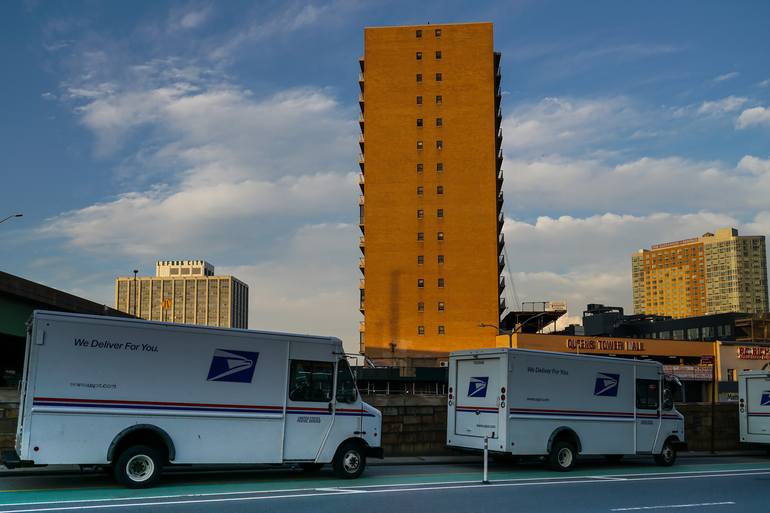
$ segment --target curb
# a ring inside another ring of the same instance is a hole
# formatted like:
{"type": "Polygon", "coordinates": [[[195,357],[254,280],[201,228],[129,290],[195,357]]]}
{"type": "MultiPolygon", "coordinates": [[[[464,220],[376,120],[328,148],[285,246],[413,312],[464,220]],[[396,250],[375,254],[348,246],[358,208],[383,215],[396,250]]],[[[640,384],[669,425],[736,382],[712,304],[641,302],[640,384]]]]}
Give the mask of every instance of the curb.
{"type": "MultiPolygon", "coordinates": [[[[429,465],[444,465],[478,463],[482,462],[482,455],[474,456],[431,456],[397,457],[386,458],[382,460],[368,460],[368,466],[406,466],[429,465]]],[[[0,465],[0,478],[7,477],[28,477],[38,475],[49,476],[82,475],[96,474],[100,472],[93,470],[81,470],[80,466],[70,465],[63,465],[32,467],[10,470],[0,465]]],[[[713,454],[707,451],[681,452],[678,457],[683,459],[737,457],[767,457],[767,451],[736,451],[718,452],[713,454]]],[[[264,468],[263,466],[190,466],[184,466],[174,467],[173,472],[204,472],[219,471],[256,470],[264,468]]]]}

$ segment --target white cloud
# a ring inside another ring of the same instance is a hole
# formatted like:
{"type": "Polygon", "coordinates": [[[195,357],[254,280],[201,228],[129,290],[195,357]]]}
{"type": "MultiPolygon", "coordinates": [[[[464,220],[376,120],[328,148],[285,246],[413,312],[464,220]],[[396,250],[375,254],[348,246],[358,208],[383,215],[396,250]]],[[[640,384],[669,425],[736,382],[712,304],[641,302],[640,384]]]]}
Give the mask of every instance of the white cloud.
{"type": "Polygon", "coordinates": [[[358,228],[351,224],[336,224],[325,223],[303,226],[296,231],[282,249],[282,257],[248,265],[218,267],[217,272],[232,274],[249,284],[250,315],[249,324],[252,328],[336,336],[343,339],[346,351],[358,353],[358,324],[362,319],[358,309],[358,270],[356,266],[358,228]]]}
{"type": "Polygon", "coordinates": [[[740,115],[736,121],[736,127],[740,129],[746,128],[753,125],[761,125],[763,124],[770,125],[770,108],[758,106],[744,110],[740,115]]]}
{"type": "Polygon", "coordinates": [[[713,79],[714,82],[722,82],[733,79],[733,78],[737,78],[740,74],[739,72],[733,71],[734,72],[729,72],[718,76],[713,79]]]}
{"type": "Polygon", "coordinates": [[[552,97],[547,97],[536,103],[528,103],[517,106],[504,120],[503,125],[504,145],[507,150],[515,150],[519,154],[557,153],[613,139],[625,133],[632,134],[640,125],[640,115],[627,99],[621,98],[593,99],[575,99],[552,97]]]}
{"type": "Polygon", "coordinates": [[[554,155],[528,160],[507,159],[504,163],[505,178],[504,187],[506,204],[510,213],[519,216],[535,213],[552,212],[589,213],[615,211],[642,215],[651,211],[669,211],[673,208],[680,212],[696,212],[708,205],[719,205],[724,212],[743,212],[765,208],[770,191],[770,174],[757,173],[746,167],[753,157],[743,160],[744,164],[733,168],[721,162],[699,162],[678,157],[656,158],[645,157],[610,165],[600,159],[574,159],[554,155]]]}
{"type": "Polygon", "coordinates": [[[733,96],[732,95],[722,99],[713,101],[704,101],[697,110],[697,113],[703,115],[714,115],[723,114],[735,111],[739,109],[748,101],[746,98],[733,96]]]}
{"type": "Polygon", "coordinates": [[[770,86],[770,79],[767,79],[762,81],[757,84],[760,87],[766,87],[770,86]]]}
{"type": "Polygon", "coordinates": [[[193,29],[198,27],[205,23],[210,17],[212,10],[210,6],[207,6],[200,9],[195,9],[182,13],[178,13],[176,21],[172,21],[172,27],[176,27],[184,29],[193,29]]]}

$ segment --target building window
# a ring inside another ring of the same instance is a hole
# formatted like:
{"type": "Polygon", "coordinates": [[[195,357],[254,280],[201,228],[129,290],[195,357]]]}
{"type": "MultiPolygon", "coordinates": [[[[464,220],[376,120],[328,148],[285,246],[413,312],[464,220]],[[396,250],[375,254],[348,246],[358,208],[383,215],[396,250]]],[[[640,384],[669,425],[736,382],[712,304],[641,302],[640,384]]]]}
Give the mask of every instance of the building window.
{"type": "Polygon", "coordinates": [[[444,216],[444,212],[443,208],[439,208],[438,210],[437,208],[437,217],[439,218],[443,218],[444,216]]]}
{"type": "Polygon", "coordinates": [[[699,338],[699,328],[695,327],[697,328],[688,328],[687,331],[687,339],[690,340],[698,340],[699,338]]]}
{"type": "Polygon", "coordinates": [[[418,118],[416,121],[416,126],[419,127],[423,127],[423,120],[422,118],[418,118]]]}
{"type": "Polygon", "coordinates": [[[422,302],[418,302],[417,307],[418,312],[424,312],[424,303],[422,302]]]}
{"type": "Polygon", "coordinates": [[[441,140],[437,140],[436,143],[436,148],[439,150],[443,149],[443,141],[441,140]]]}
{"type": "Polygon", "coordinates": [[[438,304],[438,311],[445,311],[445,304],[443,301],[439,301],[438,304]]]}
{"type": "Polygon", "coordinates": [[[423,100],[422,96],[418,95],[417,97],[416,95],[416,102],[418,105],[422,105],[423,101],[421,100],[423,100]]]}
{"type": "Polygon", "coordinates": [[[444,193],[444,189],[442,185],[438,185],[436,189],[436,194],[439,195],[443,195],[444,193]]]}
{"type": "Polygon", "coordinates": [[[418,196],[422,196],[424,191],[424,190],[423,186],[417,186],[416,192],[418,196]]]}
{"type": "Polygon", "coordinates": [[[416,60],[422,60],[422,52],[416,52],[416,60]]]}
{"type": "Polygon", "coordinates": [[[422,163],[418,163],[417,165],[416,163],[416,172],[419,173],[423,173],[423,165],[422,163]]]}
{"type": "Polygon", "coordinates": [[[442,81],[442,73],[438,72],[435,75],[435,80],[438,82],[442,81]]]}
{"type": "Polygon", "coordinates": [[[443,163],[440,162],[436,164],[436,171],[439,172],[443,172],[444,168],[443,163]]]}
{"type": "Polygon", "coordinates": [[[424,241],[424,232],[418,232],[417,235],[417,241],[424,241]]]}
{"type": "Polygon", "coordinates": [[[417,258],[417,264],[419,265],[423,265],[424,263],[424,255],[418,255],[417,258]]]}
{"type": "Polygon", "coordinates": [[[436,118],[436,127],[442,127],[443,125],[443,119],[441,118],[436,118]]]}
{"type": "Polygon", "coordinates": [[[424,278],[423,280],[422,278],[417,280],[417,287],[420,288],[424,288],[424,278]]]}
{"type": "Polygon", "coordinates": [[[416,38],[421,38],[422,36],[422,31],[421,29],[417,29],[415,33],[416,34],[416,38]]]}
{"type": "Polygon", "coordinates": [[[424,145],[423,146],[423,141],[417,141],[416,146],[417,150],[422,150],[424,145]]]}
{"type": "Polygon", "coordinates": [[[678,330],[673,330],[672,334],[674,340],[683,340],[684,338],[684,332],[683,328],[678,330]]]}
{"type": "Polygon", "coordinates": [[[443,265],[445,261],[445,256],[443,255],[438,255],[437,257],[437,261],[439,265],[443,265]]]}
{"type": "Polygon", "coordinates": [[[416,74],[416,82],[422,82],[422,75],[423,74],[420,73],[416,74]]]}
{"type": "Polygon", "coordinates": [[[423,219],[424,217],[424,210],[422,209],[418,209],[417,212],[417,218],[419,219],[423,219]]]}
{"type": "Polygon", "coordinates": [[[419,325],[418,328],[418,335],[423,336],[425,332],[424,326],[423,325],[419,325]]]}
{"type": "Polygon", "coordinates": [[[444,278],[438,278],[438,287],[440,288],[444,288],[445,284],[445,282],[444,278]]]}
{"type": "Polygon", "coordinates": [[[435,52],[435,57],[438,61],[439,60],[442,58],[442,53],[440,50],[435,52]]]}
{"type": "Polygon", "coordinates": [[[442,104],[442,96],[440,95],[436,95],[435,100],[436,104],[442,104]]]}
{"type": "Polygon", "coordinates": [[[435,29],[434,34],[435,32],[435,37],[441,37],[441,29],[435,29]]]}
{"type": "Polygon", "coordinates": [[[444,233],[442,231],[438,231],[440,232],[437,232],[437,240],[442,241],[444,240],[444,233]]]}
{"type": "Polygon", "coordinates": [[[443,325],[439,325],[438,328],[438,334],[440,335],[444,335],[445,333],[445,327],[443,325]]]}

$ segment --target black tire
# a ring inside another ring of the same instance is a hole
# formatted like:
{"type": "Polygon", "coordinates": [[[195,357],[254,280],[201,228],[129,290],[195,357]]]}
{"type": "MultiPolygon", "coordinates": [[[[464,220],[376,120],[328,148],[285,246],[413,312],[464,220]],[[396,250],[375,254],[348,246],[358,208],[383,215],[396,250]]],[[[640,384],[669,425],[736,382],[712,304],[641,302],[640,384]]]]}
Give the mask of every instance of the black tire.
{"type": "Polygon", "coordinates": [[[333,468],[336,475],[341,478],[348,479],[358,478],[364,471],[366,464],[366,456],[361,444],[348,442],[339,447],[333,461],[333,468]]]}
{"type": "Polygon", "coordinates": [[[609,463],[614,464],[621,463],[619,462],[623,459],[623,455],[615,454],[611,454],[613,455],[606,455],[604,456],[605,460],[609,463]]]}
{"type": "Polygon", "coordinates": [[[664,443],[660,454],[655,454],[654,457],[655,463],[660,466],[664,466],[667,467],[672,466],[675,462],[677,457],[677,453],[676,449],[673,445],[671,440],[667,440],[664,443]]]}
{"type": "Polygon", "coordinates": [[[299,465],[302,470],[303,471],[307,473],[315,473],[321,470],[323,466],[323,464],[319,463],[300,463],[299,465]]]}
{"type": "Polygon", "coordinates": [[[159,451],[153,447],[138,445],[129,447],[122,451],[114,463],[114,475],[117,482],[129,488],[139,489],[153,487],[158,481],[162,472],[163,459],[159,451]]]}
{"type": "Polygon", "coordinates": [[[547,460],[548,466],[550,469],[558,471],[568,471],[574,468],[577,458],[577,451],[574,445],[565,441],[558,441],[553,444],[547,460]]]}

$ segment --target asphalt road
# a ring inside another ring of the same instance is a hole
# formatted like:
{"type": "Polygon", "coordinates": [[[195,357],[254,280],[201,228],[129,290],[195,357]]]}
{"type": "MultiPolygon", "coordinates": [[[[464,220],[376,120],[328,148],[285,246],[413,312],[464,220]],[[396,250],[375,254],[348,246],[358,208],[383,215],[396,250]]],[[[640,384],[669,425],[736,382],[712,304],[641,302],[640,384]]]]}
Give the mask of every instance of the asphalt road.
{"type": "Polygon", "coordinates": [[[770,459],[758,457],[734,457],[730,458],[683,458],[672,468],[657,467],[647,458],[634,458],[612,466],[598,461],[585,461],[574,471],[566,474],[549,472],[536,464],[492,464],[488,484],[481,484],[481,467],[477,464],[370,466],[362,478],[352,481],[337,480],[328,470],[312,476],[290,469],[272,469],[219,472],[182,471],[166,474],[160,486],[149,490],[133,491],[117,487],[105,474],[35,475],[0,478],[0,513],[45,511],[154,512],[336,512],[346,511],[426,513],[430,511],[471,513],[494,512],[706,512],[767,512],[769,508],[765,491],[770,489],[770,459]]]}

